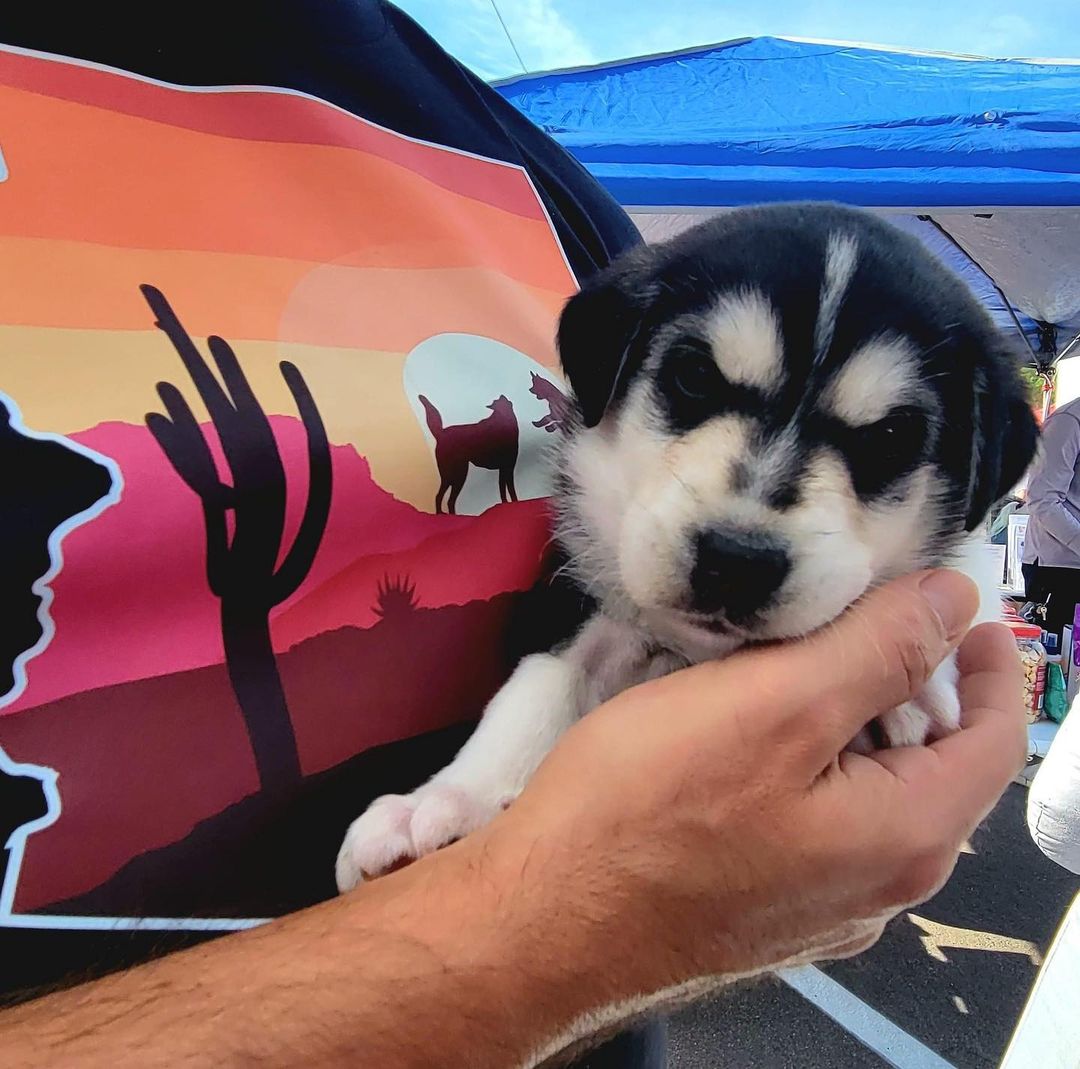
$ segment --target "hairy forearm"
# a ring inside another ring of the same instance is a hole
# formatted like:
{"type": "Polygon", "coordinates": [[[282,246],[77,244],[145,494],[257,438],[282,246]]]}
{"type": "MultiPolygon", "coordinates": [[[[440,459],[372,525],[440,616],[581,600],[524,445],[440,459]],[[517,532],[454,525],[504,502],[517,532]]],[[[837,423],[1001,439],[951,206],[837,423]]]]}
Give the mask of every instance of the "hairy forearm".
{"type": "Polygon", "coordinates": [[[590,1002],[589,982],[568,963],[580,963],[584,944],[571,919],[561,918],[558,934],[545,931],[545,909],[513,860],[492,862],[484,843],[467,841],[353,893],[261,928],[188,950],[115,976],[46,998],[0,1015],[0,1047],[6,1067],[103,1066],[113,1067],[292,1066],[468,1067],[502,1069],[517,1065],[590,1002]]]}

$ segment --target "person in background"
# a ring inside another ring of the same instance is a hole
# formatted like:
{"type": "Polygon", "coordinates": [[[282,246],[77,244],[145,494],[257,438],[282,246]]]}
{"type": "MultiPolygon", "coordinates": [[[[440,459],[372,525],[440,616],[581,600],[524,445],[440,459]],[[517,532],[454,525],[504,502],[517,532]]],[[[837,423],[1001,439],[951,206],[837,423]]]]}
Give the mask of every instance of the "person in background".
{"type": "Polygon", "coordinates": [[[1022,495],[1016,494],[1007,498],[991,512],[992,518],[988,528],[988,542],[995,545],[1006,545],[1008,540],[1009,518],[1013,515],[1020,513],[1026,508],[1022,495]]]}
{"type": "MultiPolygon", "coordinates": [[[[1072,623],[1080,589],[1080,397],[1057,409],[1044,425],[1042,436],[1043,453],[1029,480],[1027,509],[1029,517],[1025,541],[1023,568],[1028,599],[1048,606],[1044,629],[1060,635],[1063,627],[1072,623]]],[[[1027,806],[1027,822],[1033,841],[1047,857],[1074,873],[1080,874],[1080,714],[1066,717],[1031,786],[1027,806]]]]}
{"type": "Polygon", "coordinates": [[[1030,787],[1027,806],[1027,822],[1033,841],[1048,858],[1073,873],[1080,875],[1080,714],[1066,716],[1030,787]]]}
{"type": "Polygon", "coordinates": [[[1023,570],[1028,600],[1047,605],[1045,629],[1060,635],[1064,625],[1072,623],[1075,607],[1080,598],[1080,474],[1077,469],[1080,452],[1080,402],[1080,397],[1056,410],[1044,425],[1042,436],[1042,455],[1032,472],[1028,487],[1027,504],[1030,517],[1025,538],[1023,570]]]}

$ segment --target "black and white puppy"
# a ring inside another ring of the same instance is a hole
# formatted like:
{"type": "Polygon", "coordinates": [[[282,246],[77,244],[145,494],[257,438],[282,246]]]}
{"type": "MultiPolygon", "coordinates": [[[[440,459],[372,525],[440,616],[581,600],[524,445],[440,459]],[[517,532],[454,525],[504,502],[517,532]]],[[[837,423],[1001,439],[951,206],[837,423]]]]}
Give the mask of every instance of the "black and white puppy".
{"type": "MultiPolygon", "coordinates": [[[[664,245],[644,247],[618,261],[568,302],[559,327],[559,352],[577,404],[555,456],[558,535],[571,575],[598,608],[571,640],[549,653],[527,657],[488,706],[480,725],[454,761],[411,795],[379,798],[349,829],[336,864],[340,889],[444,845],[483,824],[518,794],[563,730],[596,705],[636,683],[703,659],[723,657],[743,644],[803,635],[830,621],[874,585],[924,567],[947,564],[971,574],[984,593],[979,621],[1001,614],[995,576],[979,546],[986,512],[1017,482],[1034,454],[1037,432],[1015,358],[967,287],[912,237],[871,214],[837,206],[805,203],[738,210],[707,222],[664,245]]],[[[956,667],[951,659],[940,667],[918,698],[880,719],[880,730],[890,745],[914,744],[957,727],[956,667]]]]}

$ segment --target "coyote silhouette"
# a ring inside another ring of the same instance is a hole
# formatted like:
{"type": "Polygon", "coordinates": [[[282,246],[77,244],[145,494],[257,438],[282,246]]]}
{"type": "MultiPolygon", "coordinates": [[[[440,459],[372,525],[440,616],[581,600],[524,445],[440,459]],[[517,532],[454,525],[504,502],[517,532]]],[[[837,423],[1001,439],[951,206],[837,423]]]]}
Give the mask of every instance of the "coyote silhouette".
{"type": "Polygon", "coordinates": [[[427,397],[419,394],[419,400],[425,409],[427,426],[435,440],[435,455],[441,481],[435,503],[437,513],[442,513],[444,496],[450,491],[447,507],[448,514],[455,514],[457,500],[467,478],[470,464],[498,472],[501,502],[518,501],[514,481],[514,472],[518,455],[519,429],[512,403],[505,395],[501,395],[488,405],[491,415],[475,423],[445,427],[440,412],[427,397]]]}
{"type": "Polygon", "coordinates": [[[549,412],[539,420],[531,421],[536,428],[542,428],[550,434],[563,429],[565,420],[567,405],[566,397],[562,393],[553,383],[534,372],[531,374],[532,382],[530,388],[530,393],[539,400],[548,404],[549,412]]]}

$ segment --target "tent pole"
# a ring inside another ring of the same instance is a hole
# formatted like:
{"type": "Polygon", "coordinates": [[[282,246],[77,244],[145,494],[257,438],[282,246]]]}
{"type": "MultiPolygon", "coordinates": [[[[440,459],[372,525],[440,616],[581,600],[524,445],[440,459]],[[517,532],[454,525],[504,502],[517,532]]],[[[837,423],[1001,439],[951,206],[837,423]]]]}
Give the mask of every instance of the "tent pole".
{"type": "Polygon", "coordinates": [[[1059,362],[1067,356],[1080,342],[1080,333],[1077,333],[1056,358],[1055,363],[1059,362]]]}

